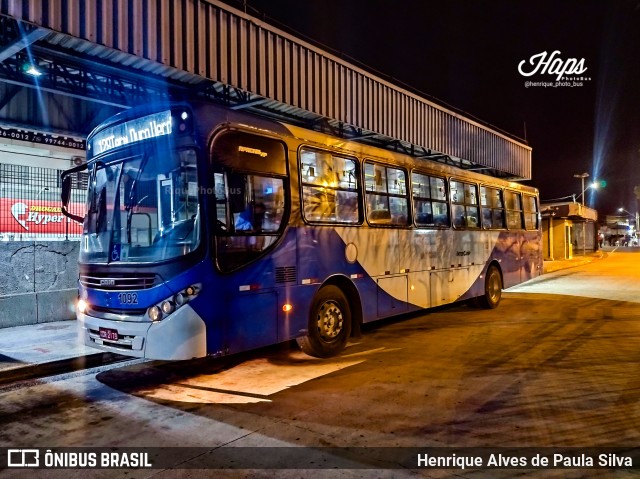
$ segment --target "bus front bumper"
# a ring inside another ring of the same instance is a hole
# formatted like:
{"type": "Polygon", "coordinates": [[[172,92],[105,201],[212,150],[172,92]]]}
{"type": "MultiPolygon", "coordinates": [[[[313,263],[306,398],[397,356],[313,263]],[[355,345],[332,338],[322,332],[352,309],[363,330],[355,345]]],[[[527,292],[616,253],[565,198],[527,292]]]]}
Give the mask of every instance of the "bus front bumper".
{"type": "Polygon", "coordinates": [[[183,360],[197,358],[206,356],[206,326],[203,320],[187,303],[170,315],[158,322],[136,321],[118,321],[101,319],[78,312],[77,317],[84,344],[101,350],[133,357],[162,360],[183,360]],[[112,339],[101,338],[100,333],[101,329],[108,332],[112,339]],[[117,339],[114,339],[114,332],[117,332],[117,339]]]}

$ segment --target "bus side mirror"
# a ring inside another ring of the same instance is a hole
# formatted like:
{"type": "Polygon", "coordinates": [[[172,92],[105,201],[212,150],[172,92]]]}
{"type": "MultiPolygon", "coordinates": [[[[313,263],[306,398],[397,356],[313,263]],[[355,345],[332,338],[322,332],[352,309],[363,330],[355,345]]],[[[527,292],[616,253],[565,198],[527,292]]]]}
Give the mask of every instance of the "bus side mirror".
{"type": "Polygon", "coordinates": [[[83,217],[70,213],[67,209],[71,198],[71,193],[72,179],[70,175],[71,173],[75,173],[87,169],[86,163],[84,164],[63,172],[61,176],[62,183],[61,184],[61,198],[62,204],[61,211],[63,215],[79,223],[83,223],[84,219],[83,217]]]}

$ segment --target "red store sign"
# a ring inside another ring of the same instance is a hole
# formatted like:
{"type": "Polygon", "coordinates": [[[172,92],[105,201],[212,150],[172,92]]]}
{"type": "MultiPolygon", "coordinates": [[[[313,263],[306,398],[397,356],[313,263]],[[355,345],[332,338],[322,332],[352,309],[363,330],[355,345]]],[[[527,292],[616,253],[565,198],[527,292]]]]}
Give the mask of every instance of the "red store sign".
{"type": "MultiPolygon", "coordinates": [[[[0,198],[0,233],[27,234],[69,234],[78,235],[82,233],[82,225],[75,222],[64,216],[61,211],[60,202],[23,200],[19,199],[0,198]]],[[[84,204],[78,203],[70,203],[69,211],[82,215],[84,211],[84,204]]]]}

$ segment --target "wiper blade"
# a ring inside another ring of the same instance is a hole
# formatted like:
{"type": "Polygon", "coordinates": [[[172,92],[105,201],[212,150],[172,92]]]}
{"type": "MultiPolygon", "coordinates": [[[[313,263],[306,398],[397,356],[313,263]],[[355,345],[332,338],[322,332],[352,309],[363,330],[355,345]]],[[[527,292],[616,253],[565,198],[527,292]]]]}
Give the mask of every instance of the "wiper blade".
{"type": "Polygon", "coordinates": [[[134,204],[135,193],[139,179],[148,161],[150,154],[146,153],[143,158],[141,162],[136,176],[131,185],[127,202],[125,206],[125,210],[127,211],[127,222],[126,227],[127,243],[131,245],[131,230],[132,218],[133,210],[145,199],[150,195],[146,195],[134,204]]]}
{"type": "Polygon", "coordinates": [[[104,168],[105,164],[101,161],[97,161],[94,165],[90,175],[89,184],[91,186],[92,194],[91,203],[89,206],[89,212],[94,214],[97,212],[96,197],[96,191],[95,184],[97,173],[99,168],[104,168]]]}
{"type": "Polygon", "coordinates": [[[148,152],[143,158],[141,162],[137,173],[135,178],[131,184],[127,201],[125,205],[125,210],[128,211],[132,210],[138,204],[142,201],[142,199],[134,205],[135,193],[138,181],[148,161],[149,156],[148,152]]]}

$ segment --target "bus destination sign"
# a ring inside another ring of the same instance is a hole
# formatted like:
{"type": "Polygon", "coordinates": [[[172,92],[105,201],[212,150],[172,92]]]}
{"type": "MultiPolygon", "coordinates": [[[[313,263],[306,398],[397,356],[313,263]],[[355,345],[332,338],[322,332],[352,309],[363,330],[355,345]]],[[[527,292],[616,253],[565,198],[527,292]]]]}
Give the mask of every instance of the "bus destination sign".
{"type": "Polygon", "coordinates": [[[167,110],[162,112],[127,121],[107,128],[101,131],[92,138],[90,146],[93,151],[93,156],[98,155],[123,146],[172,134],[172,124],[171,111],[167,110]]]}

